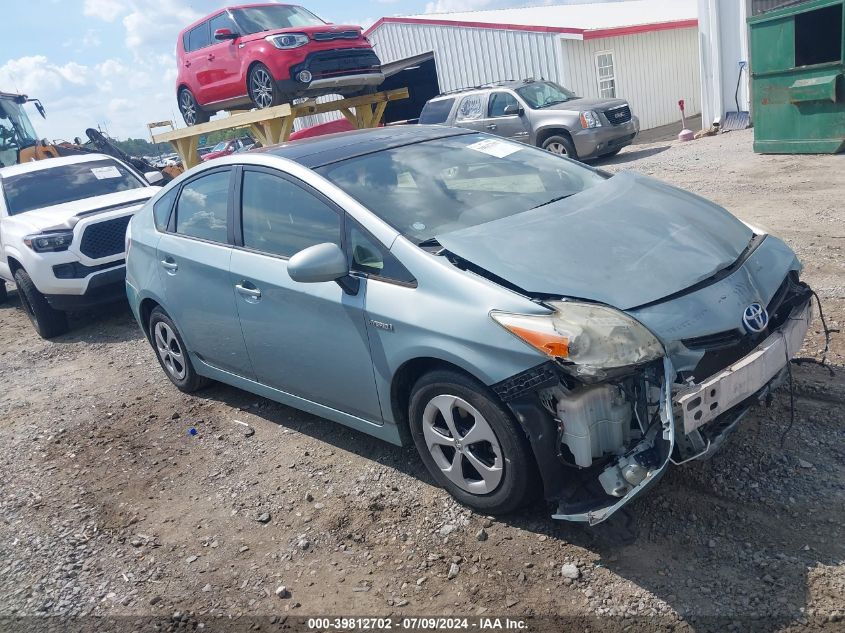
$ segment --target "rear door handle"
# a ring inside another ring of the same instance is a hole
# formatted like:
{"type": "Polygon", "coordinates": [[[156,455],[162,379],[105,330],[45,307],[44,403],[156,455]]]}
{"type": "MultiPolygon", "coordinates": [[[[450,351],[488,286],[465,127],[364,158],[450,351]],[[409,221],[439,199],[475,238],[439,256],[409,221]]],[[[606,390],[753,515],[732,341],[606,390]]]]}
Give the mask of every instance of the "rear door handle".
{"type": "Polygon", "coordinates": [[[209,54],[207,58],[209,62],[210,61],[213,61],[215,58],[214,54],[209,54]]]}
{"type": "Polygon", "coordinates": [[[497,125],[495,124],[491,124],[484,126],[489,130],[495,130],[497,129],[497,125]]]}
{"type": "Polygon", "coordinates": [[[160,262],[162,267],[171,274],[175,273],[178,269],[178,265],[173,259],[168,257],[160,262]]]}
{"type": "Polygon", "coordinates": [[[191,66],[191,62],[189,61],[185,61],[184,64],[186,67],[190,67],[191,66]]]}
{"type": "Polygon", "coordinates": [[[248,287],[253,285],[252,284],[244,285],[249,283],[245,281],[235,285],[235,288],[240,295],[247,299],[258,300],[261,298],[261,291],[256,287],[248,287]]]}

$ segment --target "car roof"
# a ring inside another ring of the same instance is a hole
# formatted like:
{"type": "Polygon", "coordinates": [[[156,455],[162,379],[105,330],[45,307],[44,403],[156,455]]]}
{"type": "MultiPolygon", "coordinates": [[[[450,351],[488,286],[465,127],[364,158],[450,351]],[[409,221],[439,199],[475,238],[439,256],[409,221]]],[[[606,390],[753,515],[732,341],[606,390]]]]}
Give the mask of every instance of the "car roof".
{"type": "Polygon", "coordinates": [[[503,80],[472,87],[466,87],[444,92],[431,99],[430,101],[439,100],[449,98],[453,98],[457,95],[475,92],[483,92],[501,88],[514,89],[533,83],[545,82],[548,80],[528,78],[520,80],[503,80]]]}
{"type": "Polygon", "coordinates": [[[65,165],[82,163],[107,159],[110,160],[117,160],[113,157],[99,153],[87,153],[78,155],[51,158],[37,161],[31,161],[6,167],[0,169],[0,177],[7,177],[24,173],[45,170],[65,165]]]}
{"type": "Polygon", "coordinates": [[[434,125],[398,125],[344,132],[292,141],[251,151],[250,153],[265,153],[292,160],[312,169],[328,164],[363,155],[436,139],[476,133],[474,130],[434,125]]]}

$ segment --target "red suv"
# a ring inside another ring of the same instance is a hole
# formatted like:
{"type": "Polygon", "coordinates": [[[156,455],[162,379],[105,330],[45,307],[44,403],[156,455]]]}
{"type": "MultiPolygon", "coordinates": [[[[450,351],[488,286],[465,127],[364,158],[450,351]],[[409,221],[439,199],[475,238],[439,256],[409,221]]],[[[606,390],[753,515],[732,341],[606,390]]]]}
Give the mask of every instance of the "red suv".
{"type": "Polygon", "coordinates": [[[252,4],[226,8],[196,22],[180,32],[177,42],[177,97],[180,110],[187,126],[206,122],[214,112],[223,109],[265,108],[287,102],[294,98],[335,94],[350,96],[372,92],[384,80],[380,61],[359,26],[331,25],[302,7],[282,4],[252,4]]]}

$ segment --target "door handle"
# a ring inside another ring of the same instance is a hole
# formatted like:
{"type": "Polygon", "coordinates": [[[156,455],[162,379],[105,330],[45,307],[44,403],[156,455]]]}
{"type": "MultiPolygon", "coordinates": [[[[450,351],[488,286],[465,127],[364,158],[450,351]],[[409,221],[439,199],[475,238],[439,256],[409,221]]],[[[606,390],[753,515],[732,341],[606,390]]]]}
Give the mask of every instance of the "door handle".
{"type": "Polygon", "coordinates": [[[249,282],[241,282],[243,283],[236,284],[235,288],[240,295],[247,299],[259,300],[261,297],[261,291],[257,288],[243,285],[249,282]]]}
{"type": "Polygon", "coordinates": [[[209,54],[207,58],[209,62],[210,61],[213,61],[215,58],[214,54],[209,54]]]}
{"type": "Polygon", "coordinates": [[[497,125],[495,124],[489,124],[484,127],[489,130],[495,130],[497,129],[497,125]]]}
{"type": "Polygon", "coordinates": [[[191,62],[189,61],[185,61],[184,64],[186,67],[190,67],[191,66],[191,62]]]}
{"type": "Polygon", "coordinates": [[[168,257],[160,262],[162,267],[171,274],[175,273],[178,269],[178,265],[173,259],[168,257]]]}

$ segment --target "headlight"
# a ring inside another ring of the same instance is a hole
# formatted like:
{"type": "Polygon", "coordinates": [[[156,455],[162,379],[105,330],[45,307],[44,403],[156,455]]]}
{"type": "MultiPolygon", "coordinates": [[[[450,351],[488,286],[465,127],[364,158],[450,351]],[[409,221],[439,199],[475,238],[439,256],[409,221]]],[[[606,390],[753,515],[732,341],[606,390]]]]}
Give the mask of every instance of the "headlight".
{"type": "Polygon", "coordinates": [[[303,33],[286,33],[267,36],[265,39],[279,49],[291,49],[300,47],[308,44],[309,40],[308,36],[303,33]]]}
{"type": "Polygon", "coordinates": [[[73,240],[73,231],[63,231],[61,232],[48,233],[25,236],[24,243],[33,250],[37,252],[47,252],[64,251],[68,249],[73,240]]]}
{"type": "Polygon", "coordinates": [[[584,129],[588,129],[592,128],[601,127],[602,124],[598,115],[595,111],[585,111],[580,114],[580,118],[581,124],[584,129]]]}
{"type": "Polygon", "coordinates": [[[526,315],[492,311],[490,317],[520,339],[546,355],[575,365],[575,373],[587,376],[599,374],[604,370],[639,364],[664,356],[663,347],[651,332],[638,322],[620,311],[605,306],[574,302],[548,302],[555,312],[547,315],[526,315]]]}

